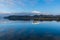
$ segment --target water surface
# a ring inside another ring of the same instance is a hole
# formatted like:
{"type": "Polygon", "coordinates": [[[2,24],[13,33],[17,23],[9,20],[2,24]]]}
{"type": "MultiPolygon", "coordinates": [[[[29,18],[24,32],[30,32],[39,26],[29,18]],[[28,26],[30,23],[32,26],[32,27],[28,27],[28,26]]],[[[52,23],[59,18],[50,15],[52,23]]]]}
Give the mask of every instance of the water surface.
{"type": "Polygon", "coordinates": [[[40,24],[34,23],[32,22],[34,21],[14,21],[4,20],[6,21],[2,20],[0,22],[0,40],[52,40],[59,39],[60,37],[60,22],[53,21],[47,22],[49,21],[41,21],[43,22],[38,21],[39,23],[40,24]]]}

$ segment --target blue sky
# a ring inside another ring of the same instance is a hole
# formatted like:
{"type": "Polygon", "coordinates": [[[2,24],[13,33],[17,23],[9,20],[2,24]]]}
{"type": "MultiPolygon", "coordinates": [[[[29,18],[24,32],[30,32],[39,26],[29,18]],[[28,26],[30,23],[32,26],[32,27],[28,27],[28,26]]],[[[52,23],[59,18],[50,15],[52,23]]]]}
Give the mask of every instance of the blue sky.
{"type": "Polygon", "coordinates": [[[60,13],[60,0],[0,0],[0,12],[25,12],[38,11],[43,12],[56,13],[60,13]]]}

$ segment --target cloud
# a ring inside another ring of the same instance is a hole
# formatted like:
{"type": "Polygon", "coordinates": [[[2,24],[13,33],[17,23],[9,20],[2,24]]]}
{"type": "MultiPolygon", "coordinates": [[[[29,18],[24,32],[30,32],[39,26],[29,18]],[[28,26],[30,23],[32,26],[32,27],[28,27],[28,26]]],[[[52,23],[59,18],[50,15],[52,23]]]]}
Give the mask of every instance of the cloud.
{"type": "Polygon", "coordinates": [[[20,5],[21,6],[25,5],[22,1],[18,0],[20,1],[16,0],[0,0],[0,4],[4,4],[6,6],[11,7],[15,5],[16,7],[19,3],[20,5]]]}
{"type": "Polygon", "coordinates": [[[6,6],[11,8],[17,6],[23,7],[26,8],[24,7],[29,5],[28,4],[32,6],[35,6],[38,2],[38,0],[0,0],[0,5],[1,3],[4,4],[6,6]]]}
{"type": "Polygon", "coordinates": [[[18,0],[14,1],[19,4],[21,4],[19,5],[24,7],[29,5],[28,4],[31,6],[35,6],[38,2],[40,0],[19,0],[17,1],[18,0]]]}
{"type": "Polygon", "coordinates": [[[0,2],[4,2],[6,0],[0,0],[0,2]]]}
{"type": "Polygon", "coordinates": [[[10,5],[11,7],[13,2],[10,0],[11,1],[7,0],[0,0],[0,9],[1,7],[5,8],[9,8],[6,6],[9,6],[10,5]]]}
{"type": "Polygon", "coordinates": [[[3,8],[5,6],[2,4],[0,4],[0,8],[3,8]]]}
{"type": "Polygon", "coordinates": [[[38,15],[43,14],[39,11],[32,11],[33,14],[38,15]]]}
{"type": "MultiPolygon", "coordinates": [[[[32,8],[32,6],[35,7],[40,0],[0,0],[0,8],[2,8],[2,7],[10,9],[18,7],[25,9],[27,6],[30,7],[28,6],[29,4],[32,8]],[[1,5],[2,4],[4,5],[1,5]]],[[[46,2],[48,1],[46,0],[45,0],[46,2]]]]}
{"type": "MultiPolygon", "coordinates": [[[[36,4],[41,0],[0,0],[0,5],[2,3],[3,4],[4,2],[5,6],[12,7],[18,6],[22,7],[29,6],[27,4],[31,5],[32,6],[38,5],[36,4]]],[[[55,0],[43,0],[47,3],[50,3],[54,1],[55,0]]]]}
{"type": "Polygon", "coordinates": [[[32,13],[40,13],[42,12],[36,11],[32,11],[32,13]]]}
{"type": "Polygon", "coordinates": [[[18,1],[19,2],[16,1],[14,2],[18,2],[16,3],[21,7],[25,7],[26,5],[27,4],[22,1],[18,1]]]}

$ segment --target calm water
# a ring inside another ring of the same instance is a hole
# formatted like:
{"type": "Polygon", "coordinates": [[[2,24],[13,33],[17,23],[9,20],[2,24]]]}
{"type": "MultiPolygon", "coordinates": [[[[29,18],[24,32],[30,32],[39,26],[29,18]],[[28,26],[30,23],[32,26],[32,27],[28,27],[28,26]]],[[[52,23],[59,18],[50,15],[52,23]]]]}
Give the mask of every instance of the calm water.
{"type": "Polygon", "coordinates": [[[6,21],[2,20],[0,22],[0,40],[60,40],[60,22],[52,21],[51,22],[45,21],[47,22],[43,21],[45,22],[40,22],[40,20],[38,25],[37,23],[39,22],[36,23],[35,23],[32,21],[12,21],[4,20],[6,21]]]}

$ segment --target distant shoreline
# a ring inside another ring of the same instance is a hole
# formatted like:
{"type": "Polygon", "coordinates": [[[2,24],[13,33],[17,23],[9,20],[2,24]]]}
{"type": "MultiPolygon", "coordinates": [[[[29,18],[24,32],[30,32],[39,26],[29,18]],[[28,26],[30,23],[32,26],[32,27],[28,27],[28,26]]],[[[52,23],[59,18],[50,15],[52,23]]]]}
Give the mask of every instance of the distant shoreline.
{"type": "Polygon", "coordinates": [[[60,21],[60,15],[33,15],[35,16],[23,15],[24,16],[20,15],[9,15],[11,16],[3,17],[6,19],[15,21],[18,20],[29,21],[29,20],[40,21],[60,21]]]}

